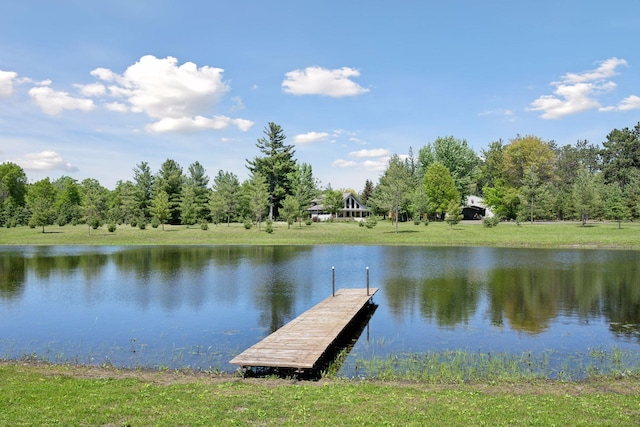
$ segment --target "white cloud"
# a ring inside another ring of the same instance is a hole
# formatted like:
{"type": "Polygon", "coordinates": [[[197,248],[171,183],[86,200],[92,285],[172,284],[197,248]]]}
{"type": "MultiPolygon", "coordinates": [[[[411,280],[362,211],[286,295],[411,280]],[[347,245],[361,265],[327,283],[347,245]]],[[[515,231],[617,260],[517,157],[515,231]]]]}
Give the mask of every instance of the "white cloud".
{"type": "Polygon", "coordinates": [[[333,166],[341,168],[352,168],[358,166],[357,162],[341,159],[336,159],[332,164],[333,166]]]}
{"type": "Polygon", "coordinates": [[[376,149],[369,149],[371,150],[364,149],[356,151],[350,152],[348,156],[359,158],[387,157],[391,154],[389,150],[381,148],[376,149]]]}
{"type": "MultiPolygon", "coordinates": [[[[227,92],[229,88],[222,79],[223,69],[206,66],[199,67],[190,61],[180,65],[175,57],[158,58],[148,54],[134,64],[128,67],[121,76],[105,68],[97,68],[90,73],[101,80],[116,83],[109,86],[109,95],[120,100],[116,103],[106,104],[111,111],[127,111],[143,113],[156,121],[146,127],[150,132],[187,132],[222,129],[232,123],[245,132],[252,127],[253,122],[245,119],[234,119],[222,116],[205,117],[227,92]]],[[[235,101],[235,109],[243,106],[239,98],[235,101]]]]}
{"type": "Polygon", "coordinates": [[[544,95],[530,103],[529,111],[542,111],[541,117],[545,119],[557,119],[567,115],[574,114],[592,109],[598,109],[605,112],[612,108],[602,106],[596,98],[600,94],[609,92],[615,88],[616,84],[608,79],[618,74],[615,68],[628,64],[624,59],[611,58],[601,62],[597,69],[580,73],[566,73],[560,82],[552,82],[551,86],[555,86],[554,95],[544,95]]]}
{"type": "Polygon", "coordinates": [[[26,170],[39,171],[48,171],[59,170],[69,172],[73,172],[79,170],[68,162],[66,162],[57,152],[50,150],[46,150],[41,152],[27,154],[22,158],[14,161],[26,170]]]}
{"type": "Polygon", "coordinates": [[[93,97],[97,97],[106,94],[106,90],[105,86],[99,83],[94,83],[85,85],[79,84],[75,84],[74,86],[79,89],[81,94],[85,96],[93,97]]]}
{"type": "Polygon", "coordinates": [[[117,102],[113,102],[109,103],[106,103],[105,106],[107,109],[111,111],[123,113],[129,111],[129,107],[125,104],[117,102]]]}
{"type": "Polygon", "coordinates": [[[294,138],[294,142],[298,144],[305,144],[325,141],[329,134],[325,132],[307,132],[309,133],[296,135],[294,138]]]}
{"type": "Polygon", "coordinates": [[[602,80],[610,78],[618,74],[615,70],[617,66],[628,65],[626,60],[620,59],[614,57],[601,62],[599,67],[594,70],[581,73],[568,73],[564,75],[562,81],[565,83],[579,83],[602,80]]]}
{"type": "Polygon", "coordinates": [[[387,169],[388,163],[388,157],[387,159],[381,160],[368,160],[363,163],[364,166],[366,170],[373,172],[383,172],[387,169]]]}
{"type": "Polygon", "coordinates": [[[92,71],[89,73],[93,76],[101,80],[106,81],[112,81],[116,80],[117,74],[108,69],[104,68],[97,68],[92,71]]]}
{"type": "Polygon", "coordinates": [[[164,118],[147,126],[147,129],[151,132],[159,133],[168,132],[192,132],[204,130],[220,130],[226,128],[232,124],[237,126],[240,130],[245,131],[249,129],[254,123],[248,120],[240,119],[233,119],[223,116],[216,116],[209,118],[202,116],[197,116],[193,118],[188,117],[174,118],[164,118]]]}
{"type": "Polygon", "coordinates": [[[35,87],[29,90],[29,94],[37,105],[47,114],[53,115],[57,115],[61,113],[65,110],[72,110],[91,111],[95,109],[95,104],[91,99],[75,98],[68,95],[68,93],[60,91],[55,91],[46,85],[42,87],[35,87]]]}
{"type": "Polygon", "coordinates": [[[640,109],[640,97],[635,95],[633,95],[626,98],[621,101],[618,107],[618,109],[623,111],[635,109],[640,109]]]}
{"type": "Polygon", "coordinates": [[[303,70],[296,70],[286,73],[282,86],[284,92],[296,95],[322,95],[339,98],[339,97],[354,96],[369,92],[369,89],[364,88],[350,79],[361,75],[358,70],[347,67],[332,70],[319,67],[309,67],[303,70]]]}
{"type": "Polygon", "coordinates": [[[14,80],[17,76],[17,73],[9,71],[0,70],[0,96],[10,96],[13,92],[13,88],[14,80]]]}

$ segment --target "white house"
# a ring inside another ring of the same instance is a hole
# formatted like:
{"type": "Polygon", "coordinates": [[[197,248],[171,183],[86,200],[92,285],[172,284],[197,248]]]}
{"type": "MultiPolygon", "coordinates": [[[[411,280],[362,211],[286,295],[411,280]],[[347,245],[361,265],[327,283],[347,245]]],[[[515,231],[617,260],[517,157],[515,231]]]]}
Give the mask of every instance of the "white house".
{"type": "MultiPolygon", "coordinates": [[[[339,218],[349,218],[357,220],[361,220],[369,215],[369,211],[367,207],[358,200],[356,196],[349,192],[345,192],[343,195],[343,206],[337,216],[339,218]]],[[[332,215],[323,208],[323,197],[312,200],[310,207],[307,209],[310,213],[313,220],[320,221],[324,221],[330,219],[332,215]]]]}
{"type": "Polygon", "coordinates": [[[488,206],[484,204],[482,197],[471,195],[466,197],[465,205],[463,207],[463,219],[468,220],[481,219],[484,217],[492,217],[495,215],[488,206]]]}

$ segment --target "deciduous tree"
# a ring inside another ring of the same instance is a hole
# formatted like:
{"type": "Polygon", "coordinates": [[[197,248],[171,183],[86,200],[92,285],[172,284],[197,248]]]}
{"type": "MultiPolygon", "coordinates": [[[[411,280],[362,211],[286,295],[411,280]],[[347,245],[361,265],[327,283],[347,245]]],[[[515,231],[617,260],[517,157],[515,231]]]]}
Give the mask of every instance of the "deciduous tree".
{"type": "Polygon", "coordinates": [[[395,232],[398,233],[398,223],[401,209],[408,205],[411,192],[411,175],[408,167],[406,163],[402,161],[398,155],[394,154],[390,159],[386,170],[380,179],[372,198],[375,199],[375,204],[379,207],[385,209],[395,215],[395,232]]]}
{"type": "Polygon", "coordinates": [[[423,186],[428,200],[429,211],[437,217],[441,217],[442,214],[446,213],[449,202],[453,200],[460,205],[461,199],[460,194],[457,189],[454,180],[449,172],[448,168],[441,163],[435,162],[427,168],[423,182],[423,186]]]}
{"type": "Polygon", "coordinates": [[[31,212],[30,225],[36,227],[42,227],[42,233],[45,233],[45,226],[54,224],[56,214],[55,209],[55,203],[56,191],[49,178],[45,178],[29,186],[26,196],[26,203],[31,212]]]}

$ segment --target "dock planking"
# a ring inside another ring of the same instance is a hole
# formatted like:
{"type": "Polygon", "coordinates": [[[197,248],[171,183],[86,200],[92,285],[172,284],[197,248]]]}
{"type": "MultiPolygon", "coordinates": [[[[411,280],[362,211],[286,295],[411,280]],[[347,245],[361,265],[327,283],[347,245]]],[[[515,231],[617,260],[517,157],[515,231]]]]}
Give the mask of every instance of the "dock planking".
{"type": "Polygon", "coordinates": [[[362,310],[371,299],[378,289],[371,288],[367,296],[367,289],[341,289],[312,308],[308,310],[262,340],[232,359],[229,363],[247,367],[258,367],[296,369],[300,370],[313,369],[328,349],[336,340],[339,335],[362,310]]]}

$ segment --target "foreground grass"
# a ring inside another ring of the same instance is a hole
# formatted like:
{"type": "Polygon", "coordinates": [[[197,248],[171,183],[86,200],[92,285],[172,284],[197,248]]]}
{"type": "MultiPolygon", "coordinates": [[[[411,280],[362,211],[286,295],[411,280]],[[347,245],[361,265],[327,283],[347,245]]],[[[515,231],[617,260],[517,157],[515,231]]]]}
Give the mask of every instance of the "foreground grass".
{"type": "Polygon", "coordinates": [[[248,231],[240,224],[230,224],[210,225],[208,230],[202,230],[196,226],[165,226],[165,230],[149,228],[144,230],[124,225],[119,226],[112,234],[104,227],[89,232],[88,226],[47,226],[43,234],[41,228],[32,229],[27,227],[5,228],[0,229],[0,244],[13,245],[139,245],[232,244],[276,245],[293,244],[352,244],[460,246],[464,245],[516,247],[567,247],[640,249],[640,223],[624,223],[620,229],[617,223],[599,222],[582,227],[580,223],[566,222],[524,224],[502,223],[494,228],[484,228],[479,221],[461,222],[452,231],[446,223],[431,223],[427,226],[404,223],[399,224],[399,232],[395,234],[395,226],[389,221],[379,221],[377,226],[372,229],[361,227],[355,222],[315,223],[309,226],[294,224],[289,229],[285,223],[274,223],[274,233],[269,234],[254,227],[248,231]]]}
{"type": "Polygon", "coordinates": [[[271,379],[261,380],[175,372],[126,371],[109,368],[79,366],[26,364],[18,362],[0,363],[0,425],[106,425],[110,426],[147,425],[161,426],[190,425],[286,425],[365,425],[378,426],[439,425],[456,426],[479,425],[638,425],[640,421],[640,378],[634,376],[594,378],[588,381],[567,383],[547,381],[447,384],[325,380],[313,383],[271,379]]]}

